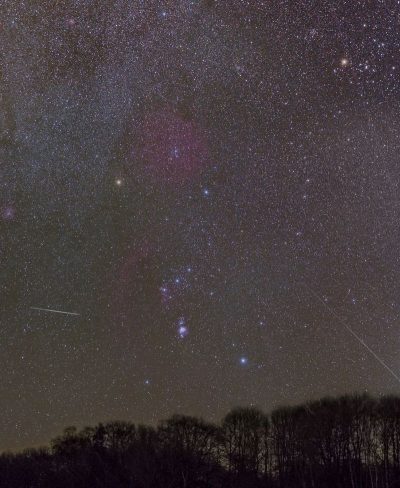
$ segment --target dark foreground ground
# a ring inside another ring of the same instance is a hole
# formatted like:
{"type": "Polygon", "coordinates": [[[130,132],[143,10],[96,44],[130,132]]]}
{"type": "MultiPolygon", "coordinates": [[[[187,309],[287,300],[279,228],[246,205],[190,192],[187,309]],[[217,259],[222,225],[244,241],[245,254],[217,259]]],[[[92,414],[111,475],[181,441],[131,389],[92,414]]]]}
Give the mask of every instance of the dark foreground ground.
{"type": "Polygon", "coordinates": [[[0,457],[0,487],[15,488],[41,487],[58,488],[134,487],[139,488],[256,487],[285,488],[400,488],[400,397],[386,397],[376,400],[365,395],[330,398],[295,407],[277,409],[268,416],[253,408],[236,408],[229,413],[218,426],[193,417],[175,416],[160,423],[156,429],[118,421],[79,430],[70,426],[46,448],[29,449],[19,454],[3,453],[0,457]]]}

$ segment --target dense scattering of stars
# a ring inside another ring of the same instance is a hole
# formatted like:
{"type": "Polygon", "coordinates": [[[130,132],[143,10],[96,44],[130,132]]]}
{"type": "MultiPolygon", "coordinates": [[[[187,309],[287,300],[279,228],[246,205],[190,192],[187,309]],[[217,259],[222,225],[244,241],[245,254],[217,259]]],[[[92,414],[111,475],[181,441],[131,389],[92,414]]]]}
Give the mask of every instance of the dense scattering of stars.
{"type": "Polygon", "coordinates": [[[265,410],[329,394],[368,390],[375,394],[399,392],[399,383],[342,324],[347,324],[395,374],[400,374],[399,286],[400,120],[400,1],[215,0],[70,0],[63,2],[36,0],[12,2],[0,7],[0,362],[1,450],[42,444],[68,424],[84,425],[115,418],[151,423],[177,412],[218,420],[231,406],[253,404],[265,410]],[[55,314],[37,308],[65,311],[80,315],[55,314]]]}

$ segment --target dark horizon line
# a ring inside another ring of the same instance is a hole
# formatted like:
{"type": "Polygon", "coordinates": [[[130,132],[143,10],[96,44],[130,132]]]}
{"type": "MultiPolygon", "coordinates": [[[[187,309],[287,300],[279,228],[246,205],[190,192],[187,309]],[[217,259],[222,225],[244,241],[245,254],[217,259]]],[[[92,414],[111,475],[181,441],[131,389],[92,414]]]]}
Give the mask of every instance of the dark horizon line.
{"type": "MultiPolygon", "coordinates": [[[[162,424],[162,423],[174,418],[190,418],[218,428],[222,426],[223,421],[229,413],[240,410],[245,411],[256,411],[262,413],[266,418],[270,419],[275,412],[285,411],[289,412],[303,409],[311,413],[311,406],[321,405],[325,401],[331,401],[336,402],[343,399],[349,399],[364,398],[377,404],[384,399],[393,399],[400,400],[400,394],[396,393],[391,393],[371,394],[365,390],[361,392],[345,393],[337,395],[327,395],[323,396],[318,399],[313,399],[293,404],[279,404],[266,413],[260,406],[254,405],[233,405],[219,421],[215,421],[207,420],[205,417],[187,413],[174,413],[165,418],[161,418],[153,423],[149,422],[141,422],[137,423],[132,420],[113,418],[101,420],[92,425],[84,424],[69,424],[65,426],[60,434],[55,437],[65,433],[67,429],[75,428],[77,433],[87,428],[91,428],[116,423],[132,424],[135,428],[142,427],[157,430],[162,424]]],[[[18,455],[30,450],[40,450],[45,449],[51,451],[51,444],[54,439],[50,439],[47,444],[30,445],[20,448],[0,448],[0,456],[11,454],[18,455]]]]}

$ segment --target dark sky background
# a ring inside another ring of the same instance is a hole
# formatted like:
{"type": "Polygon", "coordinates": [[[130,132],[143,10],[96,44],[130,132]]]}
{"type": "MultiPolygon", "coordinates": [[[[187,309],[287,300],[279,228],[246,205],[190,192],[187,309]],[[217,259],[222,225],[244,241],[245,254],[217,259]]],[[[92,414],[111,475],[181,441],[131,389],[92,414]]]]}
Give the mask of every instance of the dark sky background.
{"type": "Polygon", "coordinates": [[[68,425],[84,425],[117,418],[152,424],[174,413],[198,415],[217,422],[233,405],[256,405],[264,410],[330,395],[366,391],[376,395],[400,392],[399,326],[400,82],[400,5],[398,1],[196,0],[81,0],[56,2],[48,0],[8,1],[1,7],[0,28],[0,433],[0,449],[14,449],[46,443],[68,425]],[[38,310],[33,307],[69,312],[77,316],[38,310]]]}

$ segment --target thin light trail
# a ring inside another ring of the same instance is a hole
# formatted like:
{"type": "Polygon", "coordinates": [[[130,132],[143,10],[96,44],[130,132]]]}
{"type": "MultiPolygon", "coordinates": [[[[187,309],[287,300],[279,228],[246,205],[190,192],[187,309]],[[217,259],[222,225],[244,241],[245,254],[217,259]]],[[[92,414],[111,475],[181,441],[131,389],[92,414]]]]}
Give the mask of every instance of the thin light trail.
{"type": "Polygon", "coordinates": [[[38,307],[29,307],[33,310],[48,312],[74,316],[78,316],[80,315],[79,313],[62,311],[53,309],[50,309],[38,307]]]}
{"type": "Polygon", "coordinates": [[[358,336],[348,324],[342,320],[340,316],[335,312],[335,310],[328,306],[322,298],[311,288],[307,284],[303,282],[303,284],[322,305],[337,319],[356,340],[367,349],[367,351],[393,376],[400,384],[400,378],[380,357],[364,342],[362,338],[358,336]]]}

